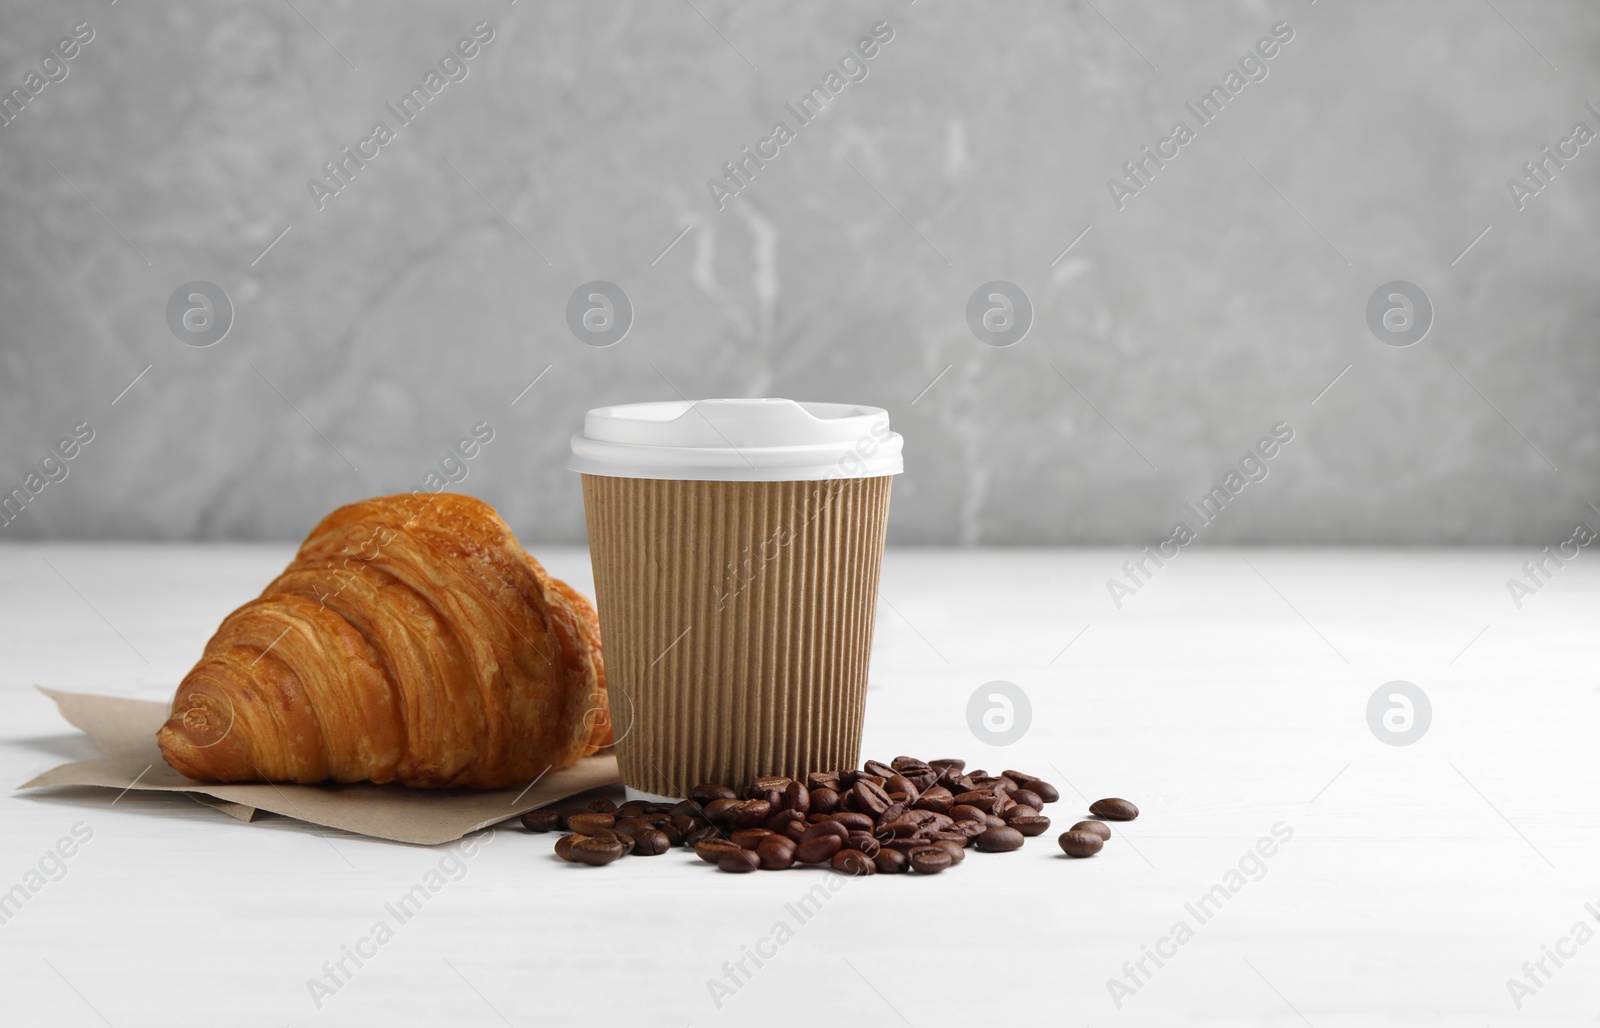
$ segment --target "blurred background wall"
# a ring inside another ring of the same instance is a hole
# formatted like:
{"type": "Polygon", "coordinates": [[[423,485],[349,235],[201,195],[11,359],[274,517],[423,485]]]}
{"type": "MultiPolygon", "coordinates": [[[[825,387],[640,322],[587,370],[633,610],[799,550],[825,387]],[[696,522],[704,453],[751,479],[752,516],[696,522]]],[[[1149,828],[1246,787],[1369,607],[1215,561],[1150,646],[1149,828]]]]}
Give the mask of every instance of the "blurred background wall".
{"type": "Polygon", "coordinates": [[[0,128],[0,491],[20,487],[75,425],[94,435],[0,532],[0,539],[297,539],[338,502],[420,485],[476,425],[493,432],[455,487],[494,502],[527,543],[583,540],[579,481],[564,469],[568,437],[593,405],[676,397],[773,395],[879,404],[906,438],[907,472],[896,484],[890,541],[925,544],[1142,542],[1157,539],[1281,421],[1294,436],[1205,532],[1204,542],[1554,543],[1600,503],[1597,186],[1600,149],[1579,140],[1530,182],[1522,166],[1573,139],[1578,121],[1600,133],[1600,6],[1586,0],[1382,2],[766,2],[613,0],[435,3],[278,0],[108,4],[9,0],[0,10],[0,90],[23,89],[0,128]],[[634,307],[629,333],[614,346],[587,345],[568,324],[568,298],[592,279],[617,284],[634,307]],[[1012,283],[1030,298],[1033,323],[1020,343],[993,347],[969,328],[968,297],[993,279],[1012,283]],[[203,348],[170,327],[168,298],[191,280],[215,284],[234,307],[227,336],[203,348]],[[1371,327],[1368,298],[1392,279],[1415,284],[1433,308],[1427,335],[1405,347],[1371,327]],[[793,135],[730,196],[712,196],[726,163],[765,146],[779,120],[793,135]],[[392,137],[327,196],[324,163],[364,146],[381,120],[392,137]],[[408,125],[390,110],[433,70],[439,87],[408,125]],[[816,84],[828,100],[809,124],[788,110],[816,84]],[[1208,123],[1189,110],[1217,84],[1228,98],[1208,123]],[[1173,157],[1125,175],[1144,147],[1173,157]]]}

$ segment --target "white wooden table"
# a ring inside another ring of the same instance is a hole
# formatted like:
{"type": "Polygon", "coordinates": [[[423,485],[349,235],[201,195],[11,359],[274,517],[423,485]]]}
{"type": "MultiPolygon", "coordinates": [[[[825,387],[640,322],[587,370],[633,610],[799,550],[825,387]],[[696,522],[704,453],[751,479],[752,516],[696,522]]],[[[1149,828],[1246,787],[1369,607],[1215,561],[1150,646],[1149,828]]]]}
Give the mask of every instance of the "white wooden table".
{"type": "MultiPolygon", "coordinates": [[[[1535,551],[1220,550],[1185,553],[1117,611],[1104,585],[1133,550],[891,551],[885,568],[864,755],[966,756],[971,767],[1032,769],[1061,787],[1052,831],[1011,855],[976,854],[941,876],[832,879],[822,871],[726,876],[682,852],[591,869],[559,864],[546,837],[505,825],[405,924],[387,908],[450,854],[315,830],[285,818],[243,824],[178,796],[88,790],[14,794],[0,801],[0,891],[22,882],[42,861],[54,875],[0,926],[0,1023],[22,1025],[471,1025],[800,1023],[809,1002],[832,1023],[909,1024],[1393,1026],[1569,1025],[1592,1022],[1600,999],[1600,943],[1562,943],[1600,911],[1600,775],[1593,746],[1600,707],[1600,557],[1584,554],[1517,610],[1504,584],[1535,551]],[[1053,837],[1084,812],[1081,795],[1131,797],[1145,812],[1091,861],[1061,858],[1053,837]],[[1032,701],[1032,727],[1009,747],[980,743],[967,724],[968,697],[991,679],[1017,683],[1032,701]],[[1432,726],[1412,745],[1387,745],[1368,727],[1368,696],[1393,679],[1416,683],[1431,700],[1432,726]],[[309,985],[384,921],[392,930],[340,987],[316,1006],[309,985]],[[1518,1010],[1506,983],[1557,946],[1571,954],[1526,994],[1518,1010]],[[1279,823],[1291,839],[1239,878],[1228,874],[1279,823]],[[790,906],[826,880],[844,885],[802,922],[790,906]],[[723,975],[753,948],[770,954],[736,989],[723,975]],[[44,855],[79,824],[80,843],[60,871],[44,855]],[[1189,907],[1218,884],[1228,896],[1203,922],[1189,907]],[[1144,958],[1118,1008],[1107,984],[1144,958]],[[728,987],[719,1009],[707,981],[728,987]],[[1182,921],[1193,937],[1165,943],[1182,921]]],[[[13,785],[52,765],[95,754],[33,684],[165,700],[223,614],[254,593],[289,559],[291,547],[0,546],[0,779],[13,785]]],[[[552,572],[592,591],[584,551],[534,548],[552,572]]]]}

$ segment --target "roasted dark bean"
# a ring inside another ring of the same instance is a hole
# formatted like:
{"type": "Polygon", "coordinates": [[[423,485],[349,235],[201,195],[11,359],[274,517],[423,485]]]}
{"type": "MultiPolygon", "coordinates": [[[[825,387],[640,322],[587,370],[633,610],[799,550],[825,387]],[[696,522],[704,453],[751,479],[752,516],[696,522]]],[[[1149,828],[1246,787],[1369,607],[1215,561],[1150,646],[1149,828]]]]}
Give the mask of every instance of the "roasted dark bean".
{"type": "Polygon", "coordinates": [[[887,779],[896,773],[896,769],[879,761],[869,760],[863,765],[862,769],[865,774],[887,779]]]}
{"type": "Polygon", "coordinates": [[[1024,842],[1024,837],[1021,832],[1014,828],[1005,826],[991,827],[976,838],[976,848],[986,852],[1007,852],[1020,848],[1024,842]]]}
{"type": "Polygon", "coordinates": [[[937,840],[931,844],[937,847],[944,849],[951,857],[953,861],[959,863],[965,859],[965,848],[961,843],[947,840],[937,840]]]}
{"type": "Polygon", "coordinates": [[[564,861],[572,861],[571,851],[572,846],[586,837],[572,834],[559,837],[554,846],[554,854],[564,861]]]}
{"type": "Polygon", "coordinates": [[[780,835],[772,835],[763,839],[756,849],[761,868],[768,870],[782,870],[790,868],[796,861],[797,846],[793,840],[780,835]]]}
{"type": "Polygon", "coordinates": [[[909,861],[905,853],[895,849],[883,848],[874,856],[873,860],[877,873],[884,874],[892,874],[903,873],[908,869],[909,861]]]}
{"type": "Polygon", "coordinates": [[[607,798],[602,798],[591,801],[588,809],[593,812],[615,815],[618,809],[617,805],[611,800],[607,798]]]}
{"type": "Polygon", "coordinates": [[[1089,831],[1074,831],[1070,830],[1059,835],[1058,843],[1063,851],[1068,857],[1081,858],[1093,856],[1101,850],[1105,841],[1098,835],[1089,831]]]}
{"type": "Polygon", "coordinates": [[[771,830],[763,828],[748,828],[730,832],[728,838],[734,844],[746,849],[755,849],[763,839],[774,834],[771,830]]]}
{"type": "Polygon", "coordinates": [[[808,813],[820,813],[824,814],[833,812],[838,808],[839,798],[838,792],[831,788],[823,787],[810,790],[808,813]]]}
{"type": "Polygon", "coordinates": [[[700,842],[710,839],[723,839],[722,833],[716,826],[706,825],[695,828],[684,835],[683,844],[692,847],[697,846],[700,842]]]}
{"type": "Polygon", "coordinates": [[[1034,837],[1042,834],[1049,829],[1051,822],[1047,816],[1038,815],[1013,818],[1007,822],[1008,826],[1016,830],[1026,837],[1034,837]]]}
{"type": "Polygon", "coordinates": [[[810,806],[810,791],[804,783],[797,781],[791,781],[786,787],[784,791],[781,804],[783,809],[803,813],[809,812],[810,806]]]}
{"type": "Polygon", "coordinates": [[[775,813],[759,826],[775,832],[782,832],[790,823],[798,823],[803,827],[807,824],[806,815],[799,811],[791,810],[782,810],[775,813]]]}
{"type": "Polygon", "coordinates": [[[1045,801],[1038,794],[1025,788],[1012,791],[1009,795],[1015,803],[1028,806],[1041,811],[1045,801]]]}
{"type": "Polygon", "coordinates": [[[725,821],[730,827],[737,828],[756,827],[772,813],[772,805],[764,800],[747,800],[725,810],[723,814],[725,821]]]}
{"type": "Polygon", "coordinates": [[[833,820],[825,820],[809,826],[803,834],[800,841],[804,842],[829,835],[839,838],[841,841],[849,837],[850,829],[841,822],[833,820]]]}
{"type": "Polygon", "coordinates": [[[852,787],[848,795],[854,809],[863,814],[877,817],[892,804],[885,789],[869,779],[862,778],[852,787]]]}
{"type": "Polygon", "coordinates": [[[618,807],[617,814],[618,818],[627,817],[636,817],[648,813],[651,804],[641,800],[632,800],[623,803],[618,807]]]}
{"type": "Polygon", "coordinates": [[[671,807],[668,812],[671,816],[704,817],[704,808],[702,804],[693,800],[683,800],[671,807]]]}
{"type": "Polygon", "coordinates": [[[733,873],[747,873],[759,869],[761,861],[758,855],[753,851],[736,849],[722,853],[717,860],[717,867],[723,871],[733,873]]]}
{"type": "Polygon", "coordinates": [[[884,787],[886,792],[893,794],[897,792],[905,794],[913,800],[921,791],[909,779],[900,774],[895,774],[886,781],[884,787]]]}
{"type": "Polygon", "coordinates": [[[589,812],[591,813],[573,814],[567,818],[567,829],[577,834],[592,835],[599,830],[612,828],[616,822],[615,818],[609,814],[589,812]]]}
{"type": "Polygon", "coordinates": [[[709,838],[696,843],[694,847],[696,854],[703,860],[709,863],[717,863],[723,853],[743,850],[739,846],[723,838],[709,838]]]}
{"type": "Polygon", "coordinates": [[[672,846],[669,835],[657,829],[648,829],[634,836],[635,844],[634,855],[649,856],[658,855],[663,853],[672,846]]]}
{"type": "Polygon", "coordinates": [[[838,793],[840,786],[839,776],[837,772],[814,772],[807,775],[806,780],[807,788],[813,792],[823,788],[838,793]]]}
{"type": "Polygon", "coordinates": [[[721,799],[737,799],[738,795],[734,790],[726,785],[718,783],[705,783],[690,790],[689,799],[697,802],[706,807],[713,801],[721,799]]]}
{"type": "Polygon", "coordinates": [[[866,876],[876,873],[876,867],[873,860],[860,851],[852,849],[842,849],[833,855],[830,862],[833,869],[854,876],[866,876]]]}
{"type": "Polygon", "coordinates": [[[1060,798],[1058,790],[1052,785],[1042,780],[1033,779],[1023,784],[1025,788],[1039,796],[1046,803],[1056,803],[1060,798]]]}
{"type": "Polygon", "coordinates": [[[872,834],[864,832],[851,832],[845,843],[846,847],[857,850],[869,857],[874,857],[881,847],[878,841],[872,834]]]}
{"type": "Polygon", "coordinates": [[[810,839],[804,839],[797,845],[795,856],[798,862],[808,864],[826,863],[843,848],[843,838],[833,834],[824,834],[810,839]]]}
{"type": "Polygon", "coordinates": [[[705,806],[705,819],[714,824],[726,823],[728,811],[741,805],[741,801],[734,798],[720,798],[709,801],[705,806]]]}
{"type": "Polygon", "coordinates": [[[632,816],[625,816],[618,819],[612,828],[621,834],[636,835],[641,832],[656,827],[651,822],[642,817],[632,816]]]}
{"type": "Polygon", "coordinates": [[[949,868],[955,861],[948,850],[939,846],[925,846],[911,851],[908,857],[912,870],[924,874],[934,874],[949,868]]]}
{"type": "Polygon", "coordinates": [[[594,866],[609,864],[624,855],[625,849],[624,845],[616,836],[609,839],[597,836],[584,839],[571,845],[568,858],[574,862],[594,866]]]}
{"type": "Polygon", "coordinates": [[[1095,820],[1085,820],[1072,825],[1069,831],[1086,831],[1097,835],[1104,840],[1109,840],[1112,835],[1111,830],[1103,822],[1095,820]]]}
{"type": "Polygon", "coordinates": [[[554,830],[560,825],[560,817],[557,810],[546,808],[529,811],[522,815],[521,822],[529,831],[542,833],[554,830]]]}
{"type": "Polygon", "coordinates": [[[857,812],[843,811],[831,815],[832,819],[838,823],[844,825],[848,830],[872,832],[874,826],[874,820],[865,814],[857,812]]]}
{"type": "Polygon", "coordinates": [[[914,800],[912,805],[916,809],[928,810],[946,814],[954,804],[953,795],[949,790],[941,786],[934,786],[925,790],[914,800]]]}
{"type": "Polygon", "coordinates": [[[1136,819],[1139,813],[1138,808],[1132,803],[1125,799],[1117,798],[1107,798],[1096,801],[1090,805],[1090,812],[1099,818],[1114,821],[1130,821],[1136,819]]]}
{"type": "Polygon", "coordinates": [[[949,816],[956,821],[973,821],[983,824],[987,823],[987,812],[975,806],[964,804],[950,807],[949,816]]]}
{"type": "Polygon", "coordinates": [[[586,815],[595,813],[586,807],[576,806],[560,807],[557,812],[558,813],[559,825],[561,829],[568,830],[568,820],[571,816],[586,815]]]}

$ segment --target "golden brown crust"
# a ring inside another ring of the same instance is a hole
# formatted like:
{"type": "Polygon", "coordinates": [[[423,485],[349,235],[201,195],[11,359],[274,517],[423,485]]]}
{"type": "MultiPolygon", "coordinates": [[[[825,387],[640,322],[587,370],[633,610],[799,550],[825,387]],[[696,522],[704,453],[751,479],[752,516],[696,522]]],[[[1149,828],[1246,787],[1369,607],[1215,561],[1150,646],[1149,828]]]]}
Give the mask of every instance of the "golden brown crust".
{"type": "Polygon", "coordinates": [[[289,567],[256,598],[227,616],[178,690],[157,740],[168,763],[189,778],[214,781],[397,782],[408,786],[497,788],[530,781],[550,768],[566,767],[611,741],[597,618],[590,603],[527,555],[492,508],[470,496],[442,493],[379,497],[338,508],[312,530],[289,567]]]}

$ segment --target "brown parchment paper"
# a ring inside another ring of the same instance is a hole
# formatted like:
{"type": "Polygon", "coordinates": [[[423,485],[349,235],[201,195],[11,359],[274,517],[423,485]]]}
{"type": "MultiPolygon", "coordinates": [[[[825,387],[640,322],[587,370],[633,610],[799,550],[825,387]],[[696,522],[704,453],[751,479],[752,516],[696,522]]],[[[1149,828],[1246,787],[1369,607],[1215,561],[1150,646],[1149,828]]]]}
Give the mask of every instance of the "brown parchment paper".
{"type": "Polygon", "coordinates": [[[166,703],[44,689],[39,690],[54,701],[65,720],[87,733],[107,756],[60,765],[18,786],[19,790],[51,786],[97,786],[109,789],[182,793],[243,821],[250,821],[260,809],[314,824],[381,839],[424,845],[445,844],[477,830],[567,797],[620,781],[615,757],[607,751],[584,759],[571,768],[549,771],[531,784],[500,790],[419,790],[390,785],[208,784],[189,780],[165,764],[156,745],[156,732],[170,713],[166,703]]]}

